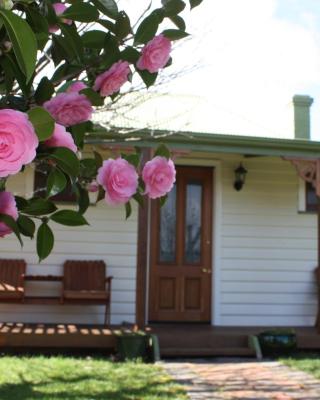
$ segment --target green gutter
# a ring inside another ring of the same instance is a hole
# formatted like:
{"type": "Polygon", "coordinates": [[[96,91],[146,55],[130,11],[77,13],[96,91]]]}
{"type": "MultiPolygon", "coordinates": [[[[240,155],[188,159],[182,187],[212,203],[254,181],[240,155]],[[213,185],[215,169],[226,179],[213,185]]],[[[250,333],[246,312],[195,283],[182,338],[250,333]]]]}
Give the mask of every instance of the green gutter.
{"type": "Polygon", "coordinates": [[[173,132],[162,130],[142,130],[131,133],[123,134],[113,131],[109,131],[99,128],[87,136],[86,143],[91,144],[98,144],[128,146],[155,147],[160,143],[164,143],[172,149],[186,150],[203,152],[240,154],[250,156],[258,155],[265,156],[295,156],[299,157],[320,158],[320,142],[296,139],[285,139],[254,137],[233,135],[228,135],[194,132],[173,132]]]}

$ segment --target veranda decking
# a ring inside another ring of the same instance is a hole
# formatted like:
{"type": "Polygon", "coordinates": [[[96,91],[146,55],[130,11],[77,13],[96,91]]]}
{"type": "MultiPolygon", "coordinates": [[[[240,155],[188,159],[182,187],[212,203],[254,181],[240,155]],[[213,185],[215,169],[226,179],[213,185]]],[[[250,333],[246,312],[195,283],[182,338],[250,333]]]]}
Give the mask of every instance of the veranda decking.
{"type": "MultiPolygon", "coordinates": [[[[206,325],[186,324],[155,324],[146,328],[147,332],[157,334],[159,338],[161,356],[255,356],[255,352],[249,347],[249,337],[269,328],[239,327],[214,327],[206,325]]],[[[100,349],[112,353],[116,347],[116,334],[122,330],[131,331],[134,327],[91,325],[61,324],[35,324],[13,323],[0,323],[0,349],[15,348],[62,348],[75,350],[79,349],[100,349]]],[[[297,334],[298,348],[304,350],[320,350],[320,336],[315,328],[308,327],[295,328],[297,334]]]]}

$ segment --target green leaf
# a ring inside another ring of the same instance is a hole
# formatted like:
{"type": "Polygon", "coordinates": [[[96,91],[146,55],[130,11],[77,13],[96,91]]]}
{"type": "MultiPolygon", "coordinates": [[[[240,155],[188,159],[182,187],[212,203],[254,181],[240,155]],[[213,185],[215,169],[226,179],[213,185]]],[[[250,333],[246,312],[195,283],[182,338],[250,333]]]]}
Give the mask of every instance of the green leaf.
{"type": "Polygon", "coordinates": [[[48,157],[54,160],[61,169],[67,174],[72,177],[76,177],[79,175],[80,169],[80,164],[78,159],[75,153],[72,151],[66,148],[62,147],[58,147],[56,148],[52,148],[48,157]]]}
{"type": "MultiPolygon", "coordinates": [[[[6,93],[9,94],[12,90],[14,82],[16,77],[12,67],[10,59],[8,57],[4,56],[5,57],[1,57],[0,61],[4,74],[4,82],[6,93]]],[[[22,72],[21,75],[23,75],[22,72]]]]}
{"type": "Polygon", "coordinates": [[[131,204],[132,203],[128,202],[126,203],[125,203],[126,219],[127,219],[131,216],[132,212],[132,209],[131,204]]]}
{"type": "Polygon", "coordinates": [[[148,87],[152,86],[155,82],[157,78],[158,74],[159,73],[151,73],[146,70],[141,70],[137,69],[137,71],[145,84],[148,87]]]}
{"type": "Polygon", "coordinates": [[[39,263],[43,260],[48,257],[52,250],[54,245],[54,237],[53,233],[51,229],[46,222],[43,222],[39,228],[37,234],[37,253],[39,257],[39,263]]]}
{"type": "Polygon", "coordinates": [[[90,88],[84,88],[78,93],[83,94],[90,100],[90,101],[93,106],[100,106],[104,105],[104,98],[101,97],[97,92],[90,88]]]}
{"type": "Polygon", "coordinates": [[[12,81],[12,78],[17,80],[18,84],[19,84],[20,88],[25,96],[28,97],[29,92],[30,88],[30,85],[27,85],[25,76],[19,67],[18,63],[17,62],[16,57],[6,52],[5,56],[0,59],[2,68],[4,70],[7,82],[5,82],[6,84],[7,91],[10,92],[12,87],[11,85],[12,81]]]}
{"type": "Polygon", "coordinates": [[[80,172],[82,177],[91,179],[95,177],[97,173],[97,171],[96,160],[93,158],[88,158],[86,159],[82,159],[80,162],[80,172]]]}
{"type": "Polygon", "coordinates": [[[192,9],[200,5],[201,4],[203,0],[189,0],[190,4],[190,8],[192,9]]]}
{"type": "Polygon", "coordinates": [[[65,10],[61,17],[67,18],[75,21],[84,22],[90,22],[97,21],[99,17],[99,13],[96,7],[93,6],[87,3],[81,2],[78,1],[65,10]]]}
{"type": "Polygon", "coordinates": [[[15,196],[16,205],[19,211],[23,209],[28,206],[29,202],[24,198],[19,196],[15,196]]]}
{"type": "Polygon", "coordinates": [[[63,172],[62,172],[58,169],[52,169],[50,173],[49,174],[47,181],[47,197],[50,197],[55,195],[63,191],[65,188],[67,184],[67,180],[63,172]]]}
{"type": "Polygon", "coordinates": [[[0,221],[4,223],[12,230],[18,239],[20,243],[21,246],[23,246],[23,243],[20,234],[19,228],[16,221],[10,216],[5,214],[0,214],[0,221]]]}
{"type": "Polygon", "coordinates": [[[40,50],[42,50],[45,46],[48,40],[49,34],[49,25],[47,19],[34,8],[28,7],[26,7],[26,19],[31,28],[35,34],[38,44],[39,51],[40,50]]]}
{"type": "Polygon", "coordinates": [[[163,196],[159,198],[160,206],[161,207],[163,207],[165,204],[168,198],[168,195],[164,195],[166,196],[163,196]]]}
{"type": "Polygon", "coordinates": [[[79,123],[81,124],[74,125],[70,128],[71,130],[72,135],[76,145],[79,149],[82,149],[84,145],[84,138],[87,130],[86,126],[88,125],[85,123],[79,123]]]}
{"type": "Polygon", "coordinates": [[[58,211],[52,215],[51,215],[50,219],[57,223],[68,226],[76,226],[89,225],[88,223],[81,213],[71,210],[62,210],[58,211]]]}
{"type": "Polygon", "coordinates": [[[29,205],[23,209],[23,213],[31,215],[38,216],[50,214],[55,211],[57,210],[57,208],[54,204],[54,203],[49,200],[44,199],[40,198],[34,198],[30,200],[29,201],[29,205]]]}
{"type": "Polygon", "coordinates": [[[43,77],[40,82],[35,92],[34,96],[36,101],[38,105],[42,105],[43,103],[51,98],[54,92],[54,87],[52,83],[47,77],[43,77]]]}
{"type": "Polygon", "coordinates": [[[126,161],[127,161],[136,168],[139,166],[140,160],[140,156],[137,154],[128,154],[130,155],[126,155],[122,157],[126,159],[126,161]]]}
{"type": "MultiPolygon", "coordinates": [[[[63,23],[59,23],[58,26],[59,24],[60,29],[64,36],[63,40],[59,42],[61,45],[62,41],[66,47],[67,45],[67,52],[71,52],[72,50],[72,53],[80,62],[83,58],[83,52],[84,54],[83,44],[81,38],[78,33],[77,29],[74,25],[70,26],[67,25],[63,23]]],[[[56,37],[56,39],[60,39],[62,38],[56,37]]]]}
{"type": "Polygon", "coordinates": [[[184,1],[180,0],[162,0],[163,8],[166,16],[171,16],[176,15],[183,11],[186,5],[184,1]]]}
{"type": "Polygon", "coordinates": [[[116,20],[115,27],[115,33],[118,39],[121,40],[128,36],[131,32],[131,27],[130,20],[127,14],[123,11],[121,11],[118,15],[116,20]]]}
{"type": "Polygon", "coordinates": [[[138,60],[140,56],[140,52],[130,46],[127,46],[121,53],[121,59],[129,62],[130,63],[135,64],[138,60]]]}
{"type": "Polygon", "coordinates": [[[48,111],[41,107],[36,107],[28,110],[28,115],[29,119],[34,127],[37,135],[40,141],[44,141],[52,136],[54,130],[55,122],[53,118],[48,111]]]}
{"type": "Polygon", "coordinates": [[[103,186],[99,186],[99,190],[98,195],[96,202],[100,202],[99,201],[105,198],[105,192],[103,188],[101,187],[103,186]]]}
{"type": "Polygon", "coordinates": [[[12,12],[6,10],[0,9],[0,18],[3,22],[8,33],[10,39],[13,45],[13,50],[15,54],[20,68],[26,77],[27,83],[31,78],[35,69],[37,54],[37,41],[35,36],[29,25],[21,18],[12,12]]]}
{"type": "Polygon", "coordinates": [[[30,218],[26,216],[20,214],[17,220],[17,223],[21,234],[28,237],[33,238],[34,236],[36,226],[35,225],[34,221],[30,218]]]}
{"type": "Polygon", "coordinates": [[[92,3],[104,14],[109,17],[113,19],[116,19],[118,14],[118,10],[117,3],[113,0],[91,0],[92,3]]]}
{"type": "Polygon", "coordinates": [[[134,200],[142,207],[144,207],[144,198],[141,193],[138,192],[134,195],[133,196],[134,200]]]}
{"type": "Polygon", "coordinates": [[[186,32],[182,30],[170,29],[166,29],[168,30],[164,30],[162,33],[164,36],[171,40],[178,40],[186,37],[190,35],[186,32]]]}
{"type": "Polygon", "coordinates": [[[184,20],[181,16],[177,15],[174,15],[169,17],[170,19],[179,29],[184,31],[186,29],[186,25],[184,20]]]}
{"type": "Polygon", "coordinates": [[[97,169],[101,167],[103,163],[103,159],[101,155],[97,151],[93,151],[94,156],[96,163],[96,165],[97,169]]]}
{"type": "Polygon", "coordinates": [[[108,20],[99,19],[98,23],[107,29],[111,32],[115,34],[115,25],[112,21],[108,20]]]}
{"type": "Polygon", "coordinates": [[[81,185],[77,185],[78,190],[76,194],[79,208],[78,212],[81,214],[84,214],[88,208],[90,204],[90,200],[89,198],[88,191],[80,186],[81,185]]]}
{"type": "Polygon", "coordinates": [[[106,38],[106,32],[98,30],[91,30],[86,32],[81,36],[81,37],[84,47],[96,49],[100,50],[104,47],[104,43],[106,38]]]}
{"type": "Polygon", "coordinates": [[[156,149],[155,154],[155,156],[159,156],[164,157],[167,159],[170,159],[170,152],[168,148],[163,144],[162,144],[156,149]]]}
{"type": "Polygon", "coordinates": [[[46,12],[46,17],[50,26],[53,26],[57,24],[58,22],[58,16],[57,16],[52,4],[52,1],[50,0],[45,0],[46,12]]]}
{"type": "Polygon", "coordinates": [[[158,14],[153,12],[141,22],[139,26],[135,35],[134,42],[135,46],[137,44],[144,44],[151,40],[156,34],[160,23],[159,15],[158,14]]]}
{"type": "Polygon", "coordinates": [[[104,62],[106,67],[111,66],[114,62],[118,61],[120,55],[120,51],[118,45],[117,38],[109,33],[106,36],[106,37],[104,45],[105,53],[104,62]]]}

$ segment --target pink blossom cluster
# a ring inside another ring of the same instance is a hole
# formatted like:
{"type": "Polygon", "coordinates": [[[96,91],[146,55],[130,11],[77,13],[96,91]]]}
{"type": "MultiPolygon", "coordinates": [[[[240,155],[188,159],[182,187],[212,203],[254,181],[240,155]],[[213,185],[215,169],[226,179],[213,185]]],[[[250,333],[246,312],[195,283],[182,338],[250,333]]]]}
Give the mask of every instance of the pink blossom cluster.
{"type": "MultiPolygon", "coordinates": [[[[36,156],[36,152],[39,142],[35,129],[29,120],[27,114],[11,109],[1,109],[0,114],[0,179],[18,173],[24,165],[32,162],[36,156]]],[[[93,107],[88,97],[80,92],[88,86],[83,81],[75,81],[65,90],[42,105],[49,112],[56,121],[53,133],[50,138],[43,142],[44,147],[65,147],[76,153],[77,147],[72,136],[65,128],[90,120],[93,112],[93,107]]],[[[108,204],[114,205],[127,203],[137,192],[139,184],[139,175],[135,167],[123,158],[105,160],[99,170],[95,181],[90,184],[88,190],[93,192],[98,190],[100,184],[105,191],[105,199],[108,204]]],[[[176,172],[172,160],[161,156],[157,156],[145,164],[140,175],[145,187],[144,194],[154,199],[164,196],[172,189],[175,181],[176,172]]],[[[171,41],[161,34],[146,43],[135,66],[139,69],[154,73],[165,67],[170,58],[171,46],[171,41]]],[[[129,63],[120,59],[96,77],[93,87],[102,97],[111,96],[119,91],[124,84],[130,79],[131,72],[129,63]]],[[[16,220],[19,216],[14,196],[10,192],[0,191],[0,214],[7,214],[16,220]]],[[[60,22],[71,25],[72,21],[62,17],[66,7],[63,3],[54,3],[53,8],[60,22]]],[[[4,223],[0,221],[0,237],[7,235],[13,231],[4,223]]],[[[50,33],[58,31],[59,26],[50,26],[50,33]]]]}
{"type": "MultiPolygon", "coordinates": [[[[87,88],[87,85],[80,81],[75,81],[68,87],[66,91],[58,94],[43,105],[46,109],[53,117],[57,123],[67,127],[85,122],[91,119],[93,108],[91,102],[85,95],[81,93],[81,90],[87,88]]],[[[147,43],[142,50],[141,55],[136,64],[137,68],[141,70],[146,70],[151,73],[156,73],[168,63],[170,57],[171,47],[171,41],[163,35],[160,34],[147,43]]],[[[99,92],[102,97],[111,96],[119,91],[123,85],[127,82],[131,74],[129,63],[126,61],[120,60],[113,64],[110,68],[97,76],[92,89],[99,92]]]]}
{"type": "MultiPolygon", "coordinates": [[[[101,185],[105,191],[105,199],[108,204],[115,205],[127,203],[136,194],[138,187],[138,181],[139,177],[135,167],[122,157],[105,160],[102,166],[98,171],[97,179],[97,183],[101,185]]],[[[161,156],[156,156],[145,164],[142,171],[142,179],[145,185],[145,194],[154,199],[164,196],[171,190],[174,184],[176,175],[175,166],[171,159],[167,159],[161,156]]]]}

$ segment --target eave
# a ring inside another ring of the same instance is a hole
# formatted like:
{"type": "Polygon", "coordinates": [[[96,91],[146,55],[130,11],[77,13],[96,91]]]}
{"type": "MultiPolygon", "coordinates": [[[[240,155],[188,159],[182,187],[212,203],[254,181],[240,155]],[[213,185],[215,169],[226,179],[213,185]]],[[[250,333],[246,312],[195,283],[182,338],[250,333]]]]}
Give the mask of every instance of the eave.
{"type": "Polygon", "coordinates": [[[179,150],[186,150],[198,152],[224,153],[241,154],[247,156],[276,156],[293,157],[320,158],[320,142],[314,141],[295,139],[281,139],[223,134],[192,132],[178,132],[162,130],[150,130],[146,129],[124,134],[113,131],[109,131],[99,127],[94,132],[89,134],[86,138],[86,144],[98,144],[108,146],[124,146],[155,147],[160,143],[166,144],[169,148],[179,150]]]}

